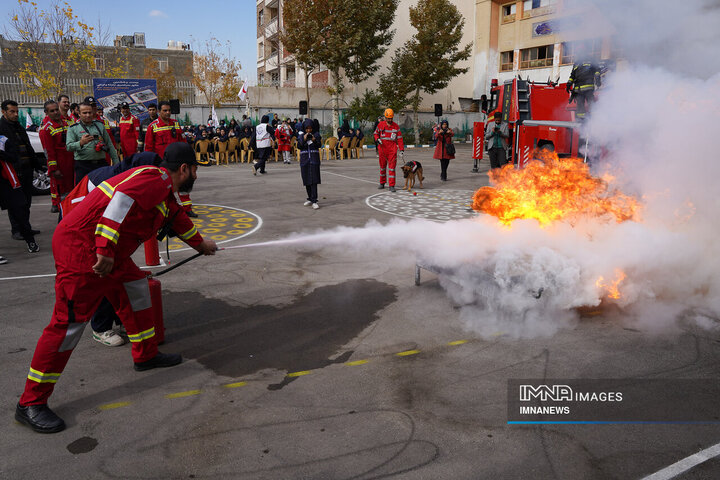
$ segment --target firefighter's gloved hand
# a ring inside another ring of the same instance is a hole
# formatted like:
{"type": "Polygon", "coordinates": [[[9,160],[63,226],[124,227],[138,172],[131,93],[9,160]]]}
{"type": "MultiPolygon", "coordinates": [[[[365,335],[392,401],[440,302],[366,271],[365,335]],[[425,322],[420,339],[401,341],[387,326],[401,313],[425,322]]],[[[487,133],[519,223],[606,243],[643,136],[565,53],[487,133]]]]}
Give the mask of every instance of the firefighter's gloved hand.
{"type": "Polygon", "coordinates": [[[569,93],[570,93],[571,89],[572,89],[570,84],[567,84],[566,87],[566,92],[569,93]]]}

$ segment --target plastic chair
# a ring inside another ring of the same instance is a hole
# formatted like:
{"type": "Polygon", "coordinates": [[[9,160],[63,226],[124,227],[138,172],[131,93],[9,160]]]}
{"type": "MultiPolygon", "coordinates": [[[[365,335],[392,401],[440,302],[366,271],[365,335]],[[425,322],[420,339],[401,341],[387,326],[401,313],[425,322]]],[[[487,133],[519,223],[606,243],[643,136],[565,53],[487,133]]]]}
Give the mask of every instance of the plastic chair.
{"type": "Polygon", "coordinates": [[[229,162],[231,161],[238,162],[238,151],[239,141],[237,137],[230,137],[228,144],[228,148],[227,157],[229,162]]]}
{"type": "Polygon", "coordinates": [[[337,137],[329,137],[324,143],[323,147],[320,151],[320,156],[322,161],[322,157],[323,151],[325,155],[327,161],[330,159],[330,155],[332,155],[333,159],[336,159],[336,155],[335,151],[338,141],[337,137]]]}
{"type": "Polygon", "coordinates": [[[352,138],[350,137],[344,137],[340,140],[339,153],[340,159],[349,158],[349,151],[350,145],[352,138]]]}
{"type": "Polygon", "coordinates": [[[240,140],[239,146],[241,157],[241,163],[245,163],[246,155],[248,163],[252,162],[253,158],[253,150],[249,148],[250,142],[249,138],[244,138],[240,140]]]}
{"type": "Polygon", "coordinates": [[[356,137],[355,138],[355,146],[350,148],[354,148],[355,152],[355,158],[359,158],[364,157],[364,151],[362,143],[362,140],[356,137]]]}
{"type": "Polygon", "coordinates": [[[206,139],[204,140],[199,140],[195,142],[194,147],[197,162],[203,165],[210,165],[209,147],[210,141],[206,139]]]}
{"type": "Polygon", "coordinates": [[[215,146],[216,144],[216,164],[219,165],[224,160],[226,164],[229,164],[228,157],[228,141],[223,141],[217,140],[215,146]]]}

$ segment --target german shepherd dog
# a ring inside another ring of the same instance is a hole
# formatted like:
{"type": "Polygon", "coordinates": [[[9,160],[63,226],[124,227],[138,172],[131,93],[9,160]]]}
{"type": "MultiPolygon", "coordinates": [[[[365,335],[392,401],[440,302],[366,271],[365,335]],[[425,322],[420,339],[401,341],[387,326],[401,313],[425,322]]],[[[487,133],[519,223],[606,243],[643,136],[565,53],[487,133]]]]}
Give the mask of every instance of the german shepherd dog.
{"type": "Polygon", "coordinates": [[[405,185],[403,189],[409,191],[415,186],[416,178],[419,183],[419,188],[424,188],[422,183],[424,179],[423,173],[423,169],[421,163],[416,161],[409,161],[402,166],[403,175],[405,179],[405,185]]]}

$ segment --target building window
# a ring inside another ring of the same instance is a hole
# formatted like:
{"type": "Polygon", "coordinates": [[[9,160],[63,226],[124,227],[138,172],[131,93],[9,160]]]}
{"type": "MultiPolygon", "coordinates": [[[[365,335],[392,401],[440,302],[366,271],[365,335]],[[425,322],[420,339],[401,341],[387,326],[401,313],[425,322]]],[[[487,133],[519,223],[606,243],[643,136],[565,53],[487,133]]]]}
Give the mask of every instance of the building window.
{"type": "Polygon", "coordinates": [[[258,59],[262,60],[263,59],[265,58],[264,41],[263,43],[262,41],[258,43],[258,59]]]}
{"type": "Polygon", "coordinates": [[[561,64],[572,64],[579,60],[590,60],[596,62],[601,60],[602,46],[602,38],[595,38],[582,41],[570,42],[562,42],[561,59],[561,64]]]}
{"type": "Polygon", "coordinates": [[[546,45],[548,46],[535,47],[521,50],[521,57],[520,68],[524,69],[546,67],[553,65],[553,45],[546,45]]]}
{"type": "Polygon", "coordinates": [[[94,70],[98,71],[102,71],[105,69],[104,58],[94,58],[94,70]]]}
{"type": "Polygon", "coordinates": [[[507,51],[501,53],[501,61],[500,72],[508,71],[513,71],[514,55],[514,51],[507,51]]]}
{"type": "Polygon", "coordinates": [[[279,72],[273,72],[272,74],[271,72],[271,77],[270,82],[271,80],[271,86],[279,86],[280,84],[280,76],[279,72]]]}
{"type": "Polygon", "coordinates": [[[263,25],[264,27],[264,10],[261,9],[258,13],[258,26],[262,27],[263,25]]]}
{"type": "Polygon", "coordinates": [[[158,68],[161,73],[166,73],[168,70],[169,66],[167,57],[160,57],[162,58],[158,58],[158,68]]]}
{"type": "Polygon", "coordinates": [[[555,11],[554,6],[557,0],[524,0],[523,5],[523,18],[527,18],[554,12],[555,11]]]}
{"type": "Polygon", "coordinates": [[[258,75],[258,84],[262,86],[264,85],[264,79],[265,75],[261,73],[261,74],[258,75]]]}
{"type": "Polygon", "coordinates": [[[509,23],[514,21],[516,16],[516,2],[511,4],[503,5],[502,8],[502,23],[509,23]]]}

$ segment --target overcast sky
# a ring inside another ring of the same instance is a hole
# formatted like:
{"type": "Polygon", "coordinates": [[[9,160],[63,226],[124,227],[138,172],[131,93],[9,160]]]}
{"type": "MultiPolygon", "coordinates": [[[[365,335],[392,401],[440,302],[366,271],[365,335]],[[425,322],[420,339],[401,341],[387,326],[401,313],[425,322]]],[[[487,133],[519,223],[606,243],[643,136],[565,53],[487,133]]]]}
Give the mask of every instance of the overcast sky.
{"type": "MultiPolygon", "coordinates": [[[[92,25],[96,25],[99,17],[112,33],[112,39],[116,35],[131,35],[135,32],[144,32],[146,36],[146,44],[148,48],[166,48],[169,40],[173,40],[191,44],[193,50],[197,52],[207,39],[214,36],[223,43],[230,41],[230,54],[241,62],[242,68],[239,77],[249,79],[251,84],[256,84],[256,31],[255,18],[256,2],[252,0],[217,0],[212,2],[179,0],[171,1],[159,0],[126,0],[114,2],[91,0],[67,0],[76,14],[92,25]]],[[[0,18],[7,19],[17,7],[16,0],[1,0],[0,5],[0,18]]],[[[51,0],[34,0],[40,9],[47,9],[51,4],[51,0]]]]}

